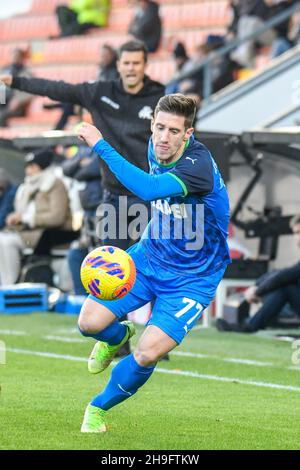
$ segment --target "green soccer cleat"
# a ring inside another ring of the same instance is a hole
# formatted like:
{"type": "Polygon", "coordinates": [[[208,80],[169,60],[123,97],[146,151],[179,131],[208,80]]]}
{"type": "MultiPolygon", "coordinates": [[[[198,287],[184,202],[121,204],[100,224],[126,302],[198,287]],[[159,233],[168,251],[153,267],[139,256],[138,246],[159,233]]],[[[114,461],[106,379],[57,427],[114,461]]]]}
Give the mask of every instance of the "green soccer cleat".
{"type": "Polygon", "coordinates": [[[123,340],[119,344],[115,345],[110,345],[106,342],[98,341],[95,345],[92,351],[88,361],[88,369],[90,373],[95,374],[99,373],[106,369],[111,362],[118,351],[125,342],[135,334],[135,328],[134,324],[130,321],[124,321],[120,322],[127,327],[127,331],[123,340]]]}
{"type": "Polygon", "coordinates": [[[92,406],[94,405],[89,404],[85,411],[83,422],[81,428],[81,433],[103,433],[107,431],[107,427],[105,421],[106,411],[98,407],[92,406]]]}

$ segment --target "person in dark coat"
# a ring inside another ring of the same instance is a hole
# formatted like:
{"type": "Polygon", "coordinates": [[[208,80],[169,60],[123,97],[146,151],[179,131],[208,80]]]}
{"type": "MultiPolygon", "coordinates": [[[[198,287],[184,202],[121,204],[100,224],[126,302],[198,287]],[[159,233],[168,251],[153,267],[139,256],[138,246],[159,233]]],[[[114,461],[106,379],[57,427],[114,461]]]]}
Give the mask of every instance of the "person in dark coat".
{"type": "Polygon", "coordinates": [[[149,52],[155,52],[158,48],[160,43],[162,30],[161,20],[159,14],[159,5],[155,2],[151,0],[137,0],[136,2],[137,6],[136,13],[133,19],[130,24],[128,32],[133,35],[137,39],[143,41],[146,45],[149,52]]]}

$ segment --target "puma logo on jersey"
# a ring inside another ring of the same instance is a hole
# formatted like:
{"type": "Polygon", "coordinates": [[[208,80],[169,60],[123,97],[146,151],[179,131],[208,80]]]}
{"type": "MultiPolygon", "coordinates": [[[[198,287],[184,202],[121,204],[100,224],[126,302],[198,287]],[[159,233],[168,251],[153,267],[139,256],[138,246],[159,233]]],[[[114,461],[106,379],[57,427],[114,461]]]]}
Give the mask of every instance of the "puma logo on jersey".
{"type": "Polygon", "coordinates": [[[141,119],[146,119],[151,120],[153,116],[153,111],[151,107],[149,106],[144,106],[139,112],[138,117],[141,119]]]}
{"type": "Polygon", "coordinates": [[[191,160],[194,166],[195,161],[197,161],[197,159],[193,159],[189,157],[186,157],[186,160],[191,160]]]}

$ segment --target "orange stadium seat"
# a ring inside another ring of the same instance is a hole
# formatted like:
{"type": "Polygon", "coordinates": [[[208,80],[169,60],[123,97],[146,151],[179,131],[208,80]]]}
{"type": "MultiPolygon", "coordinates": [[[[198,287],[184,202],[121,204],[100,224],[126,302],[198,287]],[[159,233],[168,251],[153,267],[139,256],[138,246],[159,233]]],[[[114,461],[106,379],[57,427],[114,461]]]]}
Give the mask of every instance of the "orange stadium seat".
{"type": "Polygon", "coordinates": [[[109,28],[111,31],[115,31],[126,32],[128,31],[129,24],[132,17],[132,9],[128,8],[124,7],[126,8],[117,8],[111,11],[110,15],[109,16],[109,28]]]}
{"type": "Polygon", "coordinates": [[[44,47],[41,52],[41,62],[46,63],[74,63],[78,62],[82,63],[86,63],[90,62],[97,63],[99,59],[99,52],[101,44],[108,43],[115,47],[117,47],[128,39],[128,35],[104,34],[95,36],[77,37],[56,40],[48,41],[44,44],[44,47]]]}
{"type": "Polygon", "coordinates": [[[19,44],[3,44],[5,45],[0,45],[0,65],[1,67],[7,65],[11,63],[11,59],[13,50],[15,46],[19,46],[19,44]]]}
{"type": "Polygon", "coordinates": [[[36,13],[49,13],[54,12],[55,8],[59,5],[64,5],[66,4],[66,0],[33,0],[32,3],[31,8],[31,12],[36,13]]]}
{"type": "MultiPolygon", "coordinates": [[[[46,103],[53,102],[48,99],[43,97],[35,97],[29,106],[26,116],[21,118],[16,118],[10,119],[10,126],[13,128],[32,127],[34,126],[43,127],[45,131],[51,129],[58,121],[61,115],[61,109],[56,109],[50,110],[44,109],[43,105],[46,103]]],[[[72,116],[68,122],[70,126],[74,125],[78,120],[77,116],[72,116]]],[[[0,136],[1,138],[1,131],[0,136]]]]}
{"type": "Polygon", "coordinates": [[[26,16],[14,17],[10,19],[0,21],[0,41],[16,41],[21,40],[42,39],[46,39],[50,35],[55,35],[59,32],[56,18],[52,15],[40,15],[36,16],[26,16]]]}
{"type": "Polygon", "coordinates": [[[171,80],[172,77],[174,73],[174,64],[173,60],[168,59],[170,60],[156,60],[150,61],[147,67],[146,73],[148,74],[151,79],[158,81],[165,84],[166,83],[171,80]]]}
{"type": "Polygon", "coordinates": [[[229,12],[227,0],[218,1],[192,2],[186,2],[181,5],[164,5],[161,7],[161,11],[164,27],[167,30],[182,28],[204,28],[220,26],[226,26],[229,20],[229,12]]]}
{"type": "Polygon", "coordinates": [[[66,66],[60,66],[38,67],[34,68],[34,76],[38,77],[55,80],[62,80],[73,84],[96,79],[98,69],[97,65],[85,65],[83,66],[70,65],[66,66]]]}

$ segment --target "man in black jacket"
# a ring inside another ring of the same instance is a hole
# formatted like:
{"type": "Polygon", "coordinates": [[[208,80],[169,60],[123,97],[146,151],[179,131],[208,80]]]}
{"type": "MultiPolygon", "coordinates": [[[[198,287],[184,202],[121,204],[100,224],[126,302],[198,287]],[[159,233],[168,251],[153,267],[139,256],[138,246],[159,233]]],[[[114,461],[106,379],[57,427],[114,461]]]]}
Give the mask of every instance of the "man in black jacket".
{"type": "MultiPolygon", "coordinates": [[[[234,331],[238,332],[251,333],[265,328],[270,320],[277,317],[286,304],[290,304],[294,312],[300,316],[300,261],[291,267],[271,272],[259,279],[256,286],[250,287],[245,293],[245,298],[248,303],[256,302],[262,297],[263,306],[257,312],[257,313],[242,325],[230,324],[220,318],[217,323],[217,328],[221,331],[234,331]]],[[[300,249],[300,215],[296,215],[291,222],[291,227],[297,243],[300,249]]]]}
{"type": "MultiPolygon", "coordinates": [[[[151,132],[150,125],[153,112],[158,101],[164,94],[164,86],[148,78],[145,74],[145,70],[147,63],[147,50],[143,42],[135,40],[123,44],[118,51],[118,60],[117,65],[120,76],[119,80],[88,82],[74,85],[60,81],[47,80],[38,78],[13,77],[9,75],[0,77],[0,81],[13,88],[43,96],[47,96],[53,100],[78,104],[87,109],[91,113],[95,127],[101,129],[104,137],[114,148],[130,162],[148,172],[147,150],[148,142],[151,132]]],[[[102,162],[102,170],[103,202],[115,207],[117,224],[119,220],[119,196],[127,196],[127,206],[129,212],[131,205],[143,203],[128,191],[114,176],[106,164],[102,162]]],[[[103,242],[108,245],[113,245],[126,250],[131,242],[129,235],[123,239],[118,236],[121,227],[117,227],[117,236],[106,238],[103,242]]],[[[122,223],[127,227],[131,220],[128,214],[122,213],[122,223]]]]}
{"type": "MultiPolygon", "coordinates": [[[[120,74],[120,80],[88,82],[73,85],[65,82],[35,78],[14,77],[10,75],[0,76],[0,81],[12,88],[43,96],[47,96],[53,100],[78,104],[85,108],[91,113],[94,125],[102,130],[104,138],[120,153],[129,161],[143,170],[148,171],[148,163],[146,158],[148,141],[151,134],[150,125],[153,111],[158,101],[164,94],[164,85],[151,80],[144,74],[147,62],[147,52],[143,43],[139,41],[130,41],[120,47],[118,58],[118,70],[120,74]]],[[[106,165],[103,169],[103,189],[115,195],[130,195],[129,191],[117,181],[106,165]]]]}

